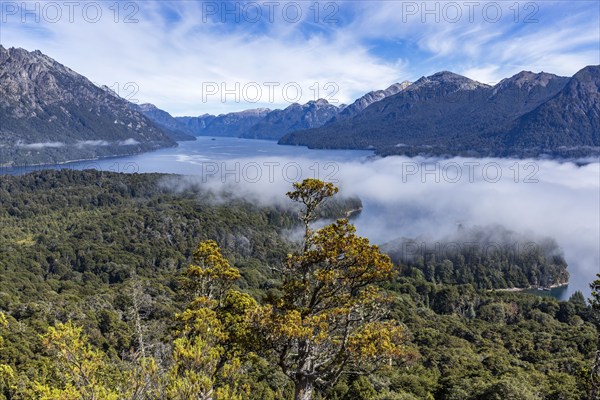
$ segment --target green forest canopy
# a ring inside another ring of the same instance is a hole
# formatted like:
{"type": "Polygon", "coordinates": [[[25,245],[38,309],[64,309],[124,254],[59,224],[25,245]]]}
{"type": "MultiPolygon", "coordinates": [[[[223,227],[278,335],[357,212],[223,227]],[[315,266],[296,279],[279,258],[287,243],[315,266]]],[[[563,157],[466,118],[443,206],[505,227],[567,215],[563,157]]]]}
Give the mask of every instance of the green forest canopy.
{"type": "MultiPolygon", "coordinates": [[[[260,207],[232,198],[218,201],[198,186],[179,193],[171,193],[162,182],[179,177],[156,174],[116,174],[101,171],[42,171],[18,177],[0,177],[0,311],[2,318],[0,329],[0,398],[92,398],[122,398],[133,390],[143,398],[159,398],[176,363],[175,350],[186,351],[185,343],[175,341],[186,336],[184,310],[204,310],[186,296],[181,277],[189,266],[200,241],[215,240],[231,267],[239,270],[240,278],[230,286],[242,296],[224,303],[231,319],[241,311],[233,305],[264,305],[283,294],[285,278],[282,274],[288,253],[300,251],[299,244],[286,241],[284,233],[301,226],[295,210],[279,207],[260,207]],[[67,367],[72,350],[94,378],[87,385],[80,382],[81,374],[67,367]]],[[[344,399],[582,399],[591,397],[590,369],[593,365],[598,337],[594,312],[579,292],[566,302],[531,295],[477,290],[472,284],[429,282],[421,271],[402,268],[402,273],[378,285],[390,299],[388,317],[401,323],[415,352],[409,363],[367,374],[348,371],[332,386],[315,386],[313,398],[344,399]]],[[[294,398],[294,386],[268,354],[256,354],[256,358],[232,362],[238,378],[236,397],[258,399],[294,398]]],[[[340,217],[357,205],[351,200],[331,204],[328,217],[340,217]]],[[[225,398],[229,398],[227,377],[217,376],[213,384],[225,398]]]]}

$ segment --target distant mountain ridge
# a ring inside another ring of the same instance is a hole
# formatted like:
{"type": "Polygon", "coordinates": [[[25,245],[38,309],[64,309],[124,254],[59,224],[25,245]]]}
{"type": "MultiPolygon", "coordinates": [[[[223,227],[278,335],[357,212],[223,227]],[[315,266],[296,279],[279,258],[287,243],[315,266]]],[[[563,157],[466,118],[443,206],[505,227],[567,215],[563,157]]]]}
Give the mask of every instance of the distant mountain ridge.
{"type": "Polygon", "coordinates": [[[324,124],[339,114],[344,106],[338,107],[323,99],[319,99],[302,104],[294,103],[283,109],[270,110],[266,108],[252,109],[215,116],[215,115],[206,114],[196,117],[175,117],[176,121],[194,134],[200,136],[224,136],[257,139],[277,140],[289,132],[318,127],[324,124]]]}
{"type": "Polygon", "coordinates": [[[0,165],[17,165],[64,162],[69,160],[88,159],[106,156],[133,154],[169,146],[175,146],[176,142],[164,131],[148,118],[131,108],[131,104],[106,87],[98,87],[86,78],[38,51],[30,52],[21,48],[5,48],[0,45],[0,165]]]}
{"type": "Polygon", "coordinates": [[[396,94],[410,86],[412,82],[404,81],[401,83],[396,83],[383,90],[372,91],[359,98],[353,103],[342,109],[337,117],[335,117],[326,123],[332,123],[341,118],[346,118],[354,116],[372,104],[382,100],[385,98],[396,94]]]}
{"type": "Polygon", "coordinates": [[[81,75],[38,51],[29,52],[19,48],[6,49],[0,45],[0,165],[55,163],[81,159],[134,154],[174,145],[181,140],[194,140],[196,136],[223,136],[279,140],[279,144],[302,145],[315,148],[374,149],[381,155],[405,154],[488,156],[555,156],[578,157],[600,154],[600,66],[587,66],[570,78],[543,72],[524,71],[490,86],[448,71],[442,71],[410,83],[406,81],[365,94],[349,105],[336,105],[322,99],[274,110],[262,108],[217,115],[204,114],[197,117],[175,117],[151,104],[132,104],[106,87],[99,87],[81,75]]]}
{"type": "Polygon", "coordinates": [[[246,132],[250,128],[262,120],[271,110],[266,108],[258,108],[218,115],[218,116],[206,114],[196,117],[175,117],[176,121],[189,130],[195,135],[200,136],[217,136],[238,137],[246,132]]]}
{"type": "Polygon", "coordinates": [[[302,104],[294,103],[283,109],[258,108],[218,115],[204,114],[197,117],[186,116],[182,117],[174,117],[180,127],[198,136],[223,136],[259,139],[278,140],[286,134],[295,131],[314,128],[331,123],[340,118],[347,118],[355,115],[370,105],[387,97],[397,93],[409,86],[410,82],[405,81],[401,83],[396,83],[384,90],[379,90],[370,92],[358,99],[351,105],[335,105],[324,99],[318,99],[302,104]]]}
{"type": "Polygon", "coordinates": [[[599,155],[600,66],[588,66],[570,78],[544,73],[534,73],[525,71],[503,80],[493,87],[447,71],[421,78],[400,92],[370,105],[351,118],[340,119],[317,128],[293,132],[280,139],[279,144],[305,145],[312,148],[376,149],[380,155],[405,154],[496,156],[516,155],[521,156],[538,156],[546,154],[561,156],[599,155]]]}
{"type": "Polygon", "coordinates": [[[163,129],[175,140],[180,141],[197,140],[192,131],[178,121],[167,112],[156,107],[155,105],[147,103],[138,105],[139,104],[131,104],[133,109],[143,114],[163,129]]]}
{"type": "Polygon", "coordinates": [[[282,110],[274,110],[266,114],[264,118],[240,135],[239,137],[257,139],[278,139],[290,132],[304,129],[315,128],[321,126],[334,117],[339,114],[341,110],[338,106],[331,104],[325,99],[319,99],[315,101],[310,101],[302,105],[295,103],[282,110]]]}

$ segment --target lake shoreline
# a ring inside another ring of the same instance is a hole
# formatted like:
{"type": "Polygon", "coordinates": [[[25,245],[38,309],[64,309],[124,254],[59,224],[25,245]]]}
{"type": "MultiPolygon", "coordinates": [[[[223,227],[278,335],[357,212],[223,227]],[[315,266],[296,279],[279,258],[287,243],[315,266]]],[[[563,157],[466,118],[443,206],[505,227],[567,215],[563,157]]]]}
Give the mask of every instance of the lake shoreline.
{"type": "Polygon", "coordinates": [[[16,164],[6,163],[0,164],[0,169],[4,169],[34,168],[50,169],[54,166],[60,166],[68,164],[92,161],[99,161],[114,158],[132,157],[166,149],[179,147],[181,142],[189,142],[192,140],[187,140],[185,141],[177,141],[175,145],[167,146],[136,152],[125,154],[115,154],[78,159],[61,161],[49,163],[16,164]]]}
{"type": "Polygon", "coordinates": [[[569,281],[564,283],[560,283],[542,287],[536,286],[531,286],[524,288],[515,287],[509,288],[492,289],[488,289],[489,291],[512,292],[524,292],[530,290],[546,291],[560,288],[565,287],[569,285],[569,281]]]}

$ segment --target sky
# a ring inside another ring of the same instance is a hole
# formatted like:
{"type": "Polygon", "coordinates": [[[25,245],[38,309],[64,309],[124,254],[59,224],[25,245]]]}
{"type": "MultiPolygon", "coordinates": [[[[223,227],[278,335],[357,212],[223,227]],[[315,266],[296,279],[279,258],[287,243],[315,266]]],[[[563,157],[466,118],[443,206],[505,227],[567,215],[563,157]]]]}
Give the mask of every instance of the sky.
{"type": "Polygon", "coordinates": [[[586,65],[600,64],[600,4],[599,0],[537,1],[235,1],[0,1],[0,43],[5,47],[21,47],[30,51],[39,50],[98,84],[108,86],[130,101],[154,104],[176,116],[226,113],[251,108],[284,108],[291,104],[324,98],[335,104],[348,104],[370,90],[383,89],[396,82],[415,80],[442,70],[448,70],[490,85],[524,70],[570,76],[586,65]]]}

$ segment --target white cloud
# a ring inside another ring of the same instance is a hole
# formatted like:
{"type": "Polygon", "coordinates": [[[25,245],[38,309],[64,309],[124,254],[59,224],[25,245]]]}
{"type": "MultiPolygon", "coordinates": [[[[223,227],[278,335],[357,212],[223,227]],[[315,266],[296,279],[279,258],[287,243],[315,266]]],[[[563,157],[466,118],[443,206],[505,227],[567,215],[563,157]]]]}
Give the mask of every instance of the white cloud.
{"type": "Polygon", "coordinates": [[[16,143],[16,146],[21,148],[28,149],[37,150],[47,148],[58,148],[63,147],[66,145],[64,143],[60,142],[48,142],[28,143],[24,143],[20,141],[16,143]]]}
{"type": "MultiPolygon", "coordinates": [[[[341,35],[330,37],[315,35],[307,39],[286,31],[299,25],[290,23],[268,26],[268,33],[251,35],[242,29],[224,32],[226,25],[203,23],[198,16],[198,6],[193,2],[178,2],[173,6],[181,12],[182,20],[166,25],[155,1],[140,3],[139,23],[133,24],[114,23],[111,19],[104,18],[95,24],[80,22],[73,23],[39,24],[49,32],[43,38],[33,34],[21,23],[9,23],[3,26],[3,42],[32,50],[38,48],[96,82],[110,86],[116,83],[121,95],[132,95],[123,88],[127,82],[136,82],[140,91],[131,97],[144,102],[151,102],[177,115],[197,115],[207,112],[226,112],[236,109],[264,106],[272,108],[289,106],[281,86],[288,84],[298,84],[302,90],[301,102],[315,99],[316,82],[320,88],[319,98],[328,95],[323,86],[332,81],[341,89],[334,97],[345,104],[354,99],[356,92],[378,88],[382,81],[390,84],[390,76],[399,75],[396,66],[374,58],[358,43],[341,35]],[[222,83],[231,90],[238,82],[241,86],[255,81],[263,87],[263,102],[249,104],[236,103],[232,96],[210,96],[206,102],[202,99],[203,83],[222,83]],[[280,86],[276,88],[274,102],[270,101],[266,82],[277,82],[280,86]]],[[[288,99],[295,98],[294,91],[290,89],[288,99]]]]}
{"type": "MultiPolygon", "coordinates": [[[[413,79],[445,69],[467,74],[480,81],[496,81],[525,69],[571,75],[585,65],[598,63],[598,16],[579,6],[567,10],[568,4],[545,2],[539,5],[539,23],[523,24],[524,13],[515,22],[509,2],[503,3],[503,18],[496,23],[487,22],[478,9],[472,22],[464,5],[461,18],[453,24],[442,16],[439,22],[421,10],[415,15],[407,15],[407,2],[335,2],[337,23],[327,24],[322,21],[329,10],[321,9],[317,22],[310,2],[302,3],[302,23],[282,22],[281,7],[276,10],[275,23],[269,23],[264,16],[257,24],[245,23],[235,24],[204,21],[202,2],[146,2],[121,3],[117,24],[110,3],[103,3],[102,18],[96,23],[85,22],[80,5],[74,12],[74,23],[69,23],[65,9],[61,20],[56,23],[21,23],[20,16],[9,16],[2,28],[3,45],[39,49],[95,82],[113,87],[124,97],[154,104],[176,115],[199,115],[206,112],[221,113],[256,107],[282,108],[288,105],[281,87],[288,83],[297,83],[302,89],[301,102],[314,100],[318,82],[320,98],[330,93],[322,86],[331,81],[340,89],[333,97],[346,104],[368,91],[385,87],[397,80],[413,79]],[[223,100],[222,92],[203,100],[203,83],[223,83],[230,89],[256,81],[263,92],[262,102],[236,102],[230,94],[223,100]],[[122,9],[125,4],[137,5],[137,23],[123,23],[124,18],[136,9],[122,9]],[[274,100],[270,101],[265,82],[278,82],[274,100]],[[402,44],[399,51],[392,47],[380,54],[374,48],[390,46],[387,41],[402,44]],[[130,82],[136,83],[140,91],[125,86],[130,82]]],[[[427,2],[439,5],[441,13],[449,2],[427,2]]],[[[420,8],[424,2],[415,2],[420,8]]]]}
{"type": "Polygon", "coordinates": [[[130,138],[122,141],[118,141],[117,144],[123,146],[131,145],[135,145],[140,144],[140,142],[132,138],[130,138]]]}
{"type": "Polygon", "coordinates": [[[600,63],[600,51],[597,44],[600,33],[600,11],[589,2],[570,3],[560,2],[464,2],[440,1],[432,2],[378,2],[378,7],[362,6],[360,16],[347,31],[356,31],[371,39],[384,38],[391,40],[400,39],[415,49],[407,58],[410,62],[404,69],[412,79],[442,70],[450,70],[483,82],[497,82],[522,70],[543,71],[569,76],[585,66],[600,63]],[[445,6],[451,3],[461,5],[462,15],[455,23],[449,20],[450,14],[443,11],[445,6]],[[502,6],[500,21],[492,22],[492,12],[496,5],[502,6]],[[436,3],[440,12],[427,14],[425,8],[433,9],[436,3]],[[468,8],[474,6],[474,10],[472,20],[468,8]],[[413,5],[417,7],[416,11],[409,10],[413,5]],[[482,11],[488,7],[488,16],[482,11]]]}
{"type": "Polygon", "coordinates": [[[466,69],[463,73],[464,75],[479,82],[488,84],[493,86],[500,81],[499,75],[500,76],[502,75],[498,73],[499,67],[496,65],[487,65],[485,66],[466,69]]]}
{"type": "Polygon", "coordinates": [[[108,146],[110,143],[108,141],[102,140],[87,140],[83,141],[77,141],[77,142],[75,146],[79,148],[87,147],[108,146]]]}

